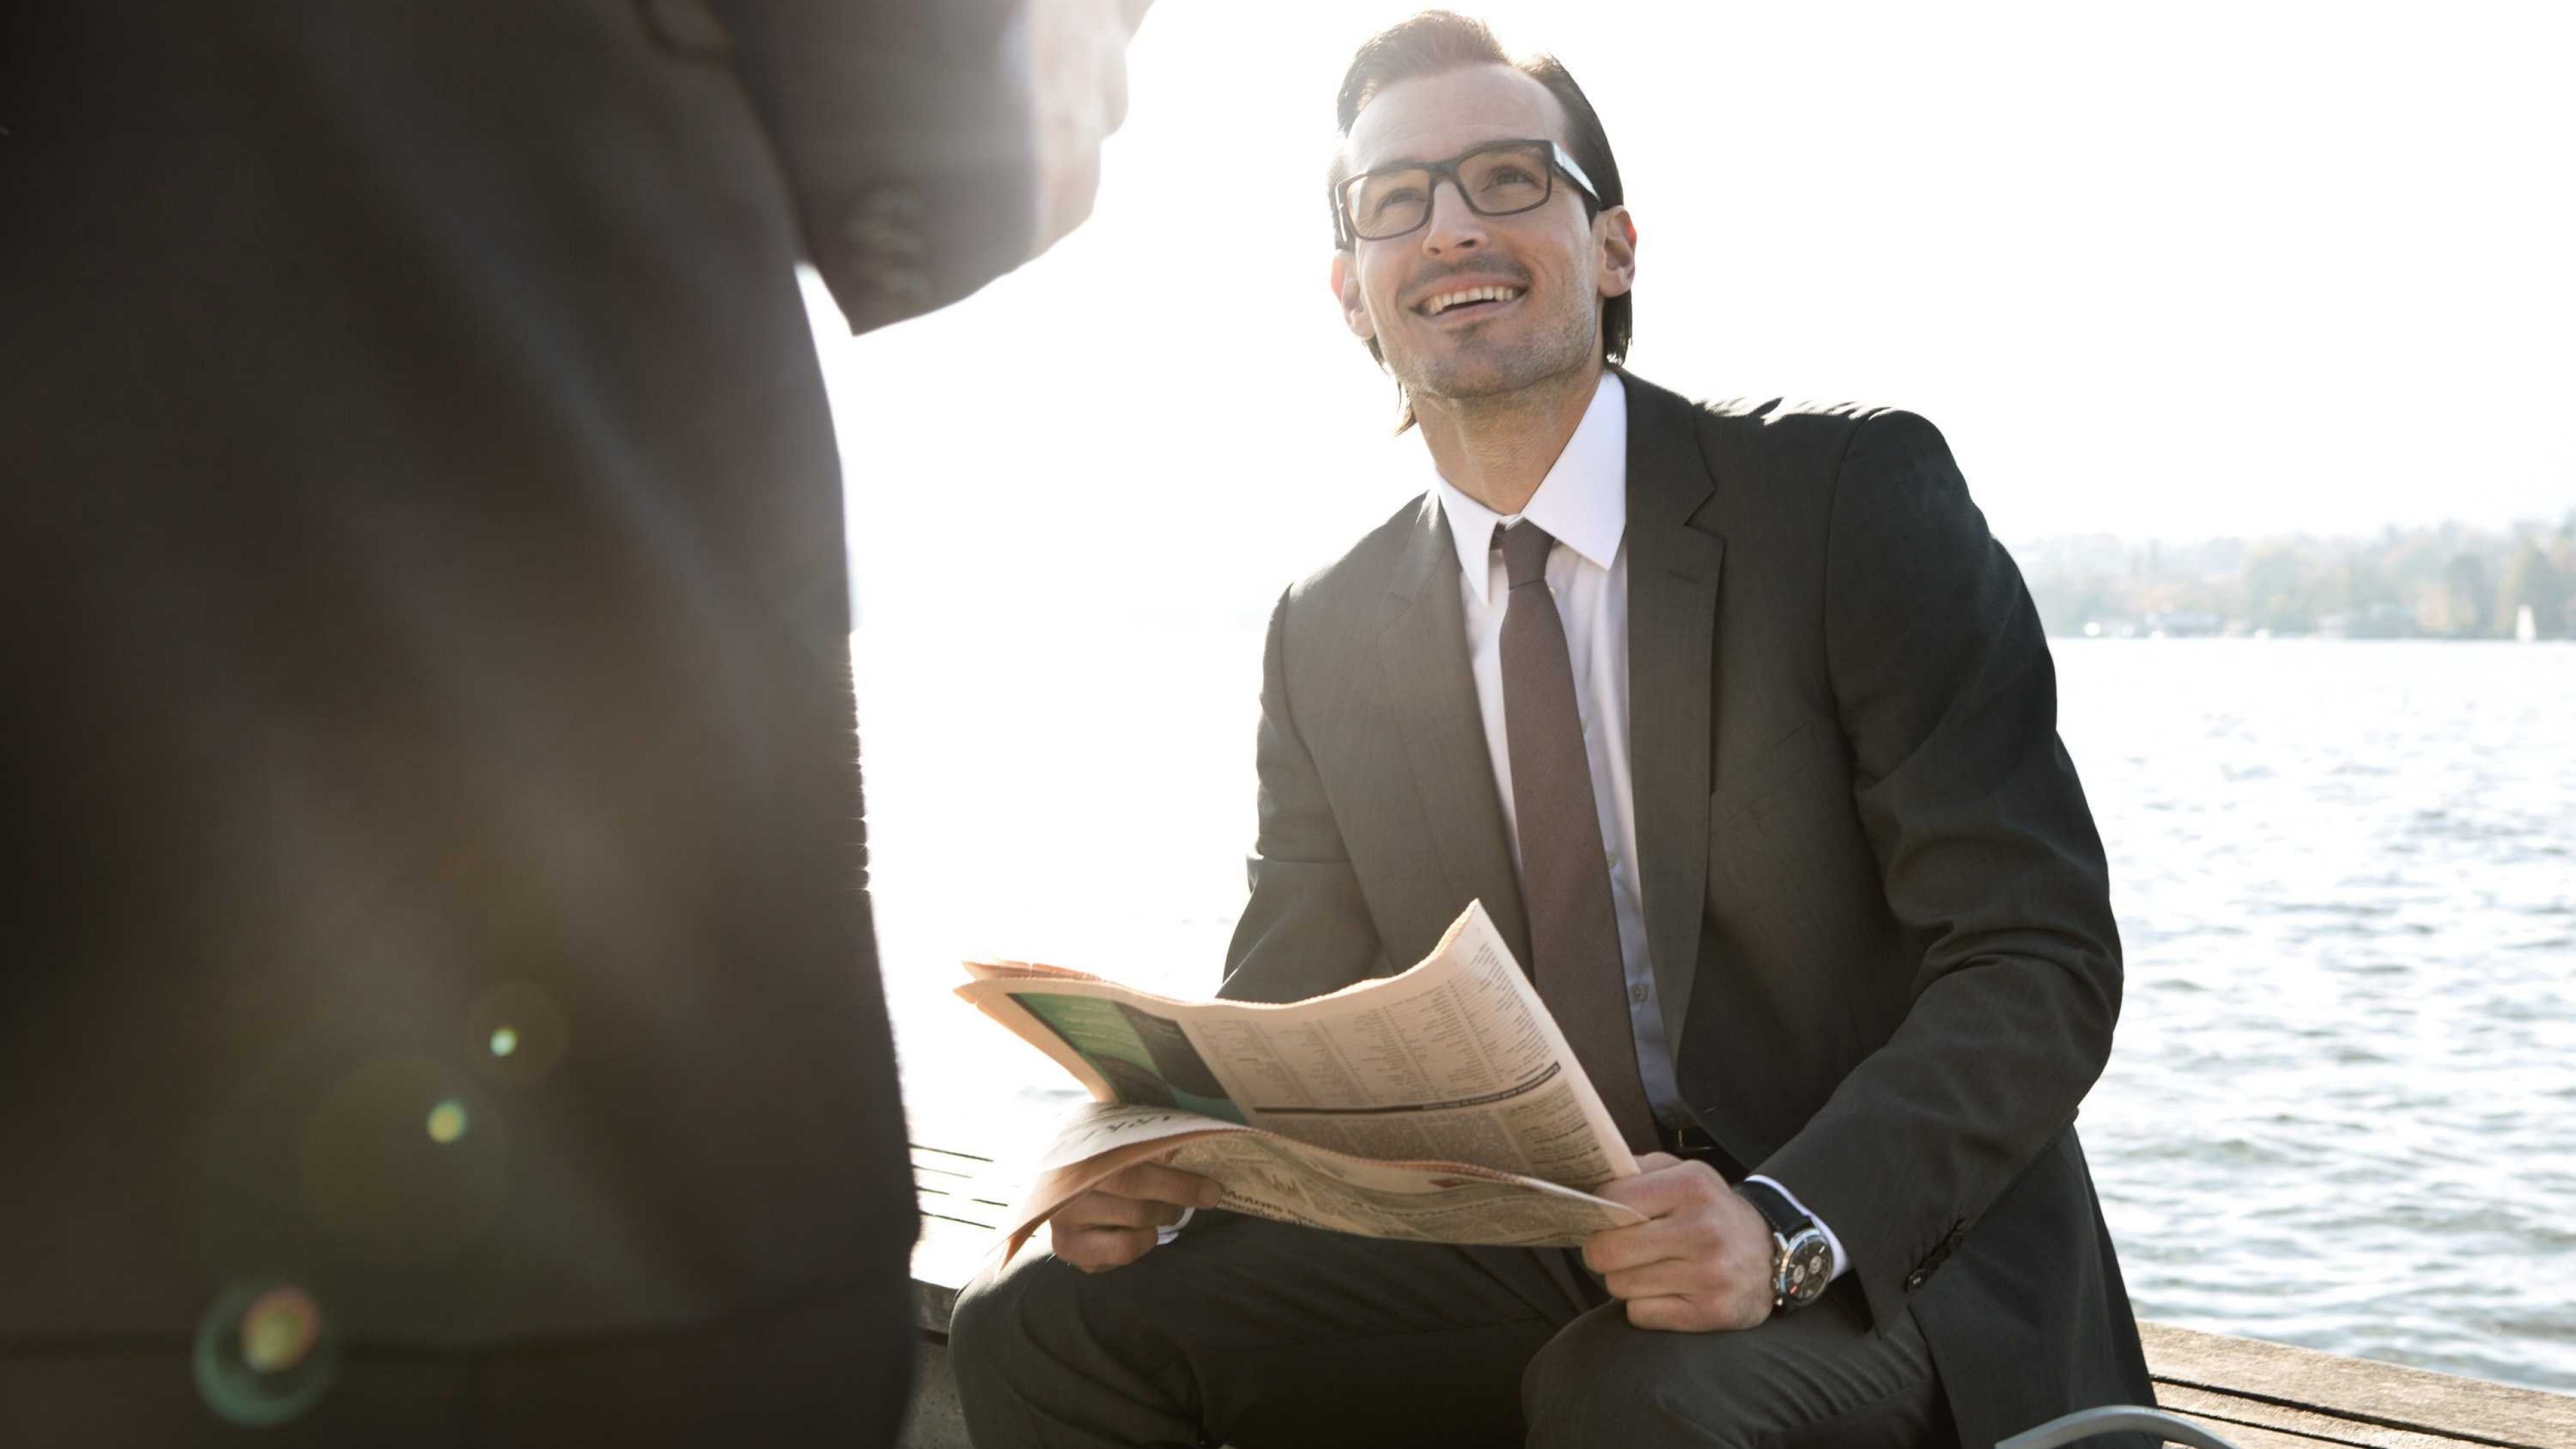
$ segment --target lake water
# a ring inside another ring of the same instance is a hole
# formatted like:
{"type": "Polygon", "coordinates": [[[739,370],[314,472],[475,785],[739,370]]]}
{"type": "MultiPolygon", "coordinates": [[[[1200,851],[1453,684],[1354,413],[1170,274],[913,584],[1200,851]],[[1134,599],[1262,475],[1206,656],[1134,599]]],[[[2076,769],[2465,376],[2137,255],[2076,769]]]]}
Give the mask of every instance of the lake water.
{"type": "MultiPolygon", "coordinates": [[[[2140,1316],[2547,1388],[2576,1391],[2576,646],[2161,639],[2059,642],[2063,728],[2106,840],[2128,963],[2126,1004],[2110,1069],[2085,1104],[2080,1125],[2140,1316]]],[[[1081,966],[1178,993],[1211,993],[1243,886],[1241,858],[1252,833],[1251,745],[1259,619],[1147,620],[1106,660],[1081,625],[1025,622],[975,643],[857,640],[881,932],[915,1134],[931,1141],[1027,1141],[1069,1097],[1051,1065],[945,996],[961,956],[990,951],[1081,966]]]]}

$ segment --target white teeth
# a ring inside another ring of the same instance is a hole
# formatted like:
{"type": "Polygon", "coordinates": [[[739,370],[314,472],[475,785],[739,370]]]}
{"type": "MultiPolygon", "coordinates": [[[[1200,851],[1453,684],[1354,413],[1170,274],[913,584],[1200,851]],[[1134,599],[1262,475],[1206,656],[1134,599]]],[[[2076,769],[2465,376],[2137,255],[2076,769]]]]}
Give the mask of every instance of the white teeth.
{"type": "Polygon", "coordinates": [[[1521,288],[1495,285],[1436,295],[1423,304],[1423,311],[1429,315],[1436,315],[1454,306],[1477,301],[1509,301],[1521,294],[1521,288]]]}

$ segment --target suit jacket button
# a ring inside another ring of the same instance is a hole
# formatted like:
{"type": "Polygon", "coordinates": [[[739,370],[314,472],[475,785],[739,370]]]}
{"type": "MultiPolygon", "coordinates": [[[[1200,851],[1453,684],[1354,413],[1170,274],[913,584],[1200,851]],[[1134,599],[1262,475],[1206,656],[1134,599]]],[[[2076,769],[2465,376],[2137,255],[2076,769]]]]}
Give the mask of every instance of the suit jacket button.
{"type": "Polygon", "coordinates": [[[1928,1280],[1929,1271],[1919,1268],[1907,1276],[1902,1283],[1903,1290],[1909,1293],[1919,1291],[1928,1280]]]}

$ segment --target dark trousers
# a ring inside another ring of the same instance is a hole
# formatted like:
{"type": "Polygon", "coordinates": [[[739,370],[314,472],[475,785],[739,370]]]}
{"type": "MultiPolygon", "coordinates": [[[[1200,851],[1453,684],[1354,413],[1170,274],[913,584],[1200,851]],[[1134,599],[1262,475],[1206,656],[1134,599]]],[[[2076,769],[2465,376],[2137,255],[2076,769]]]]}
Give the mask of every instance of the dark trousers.
{"type": "Polygon", "coordinates": [[[1114,1445],[1351,1446],[1796,1446],[1800,1449],[1893,1449],[1950,1439],[1949,1422],[1922,1335],[1909,1316],[1873,1333],[1860,1295],[1847,1279],[1814,1306],[1741,1333],[1676,1334],[1635,1329],[1571,1252],[1389,1243],[1227,1215],[1214,1215],[1128,1267],[1090,1276],[1034,1249],[960,1298],[952,1326],[952,1367],[977,1449],[1083,1449],[1114,1445]]]}

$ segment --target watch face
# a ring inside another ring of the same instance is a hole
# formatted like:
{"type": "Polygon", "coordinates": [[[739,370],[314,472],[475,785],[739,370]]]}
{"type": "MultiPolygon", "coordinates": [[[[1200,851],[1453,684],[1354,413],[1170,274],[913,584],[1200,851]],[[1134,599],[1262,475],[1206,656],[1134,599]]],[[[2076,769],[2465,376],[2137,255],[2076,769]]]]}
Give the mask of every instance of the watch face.
{"type": "Polygon", "coordinates": [[[1786,1240],[1775,1275],[1775,1295],[1783,1305],[1800,1306],[1810,1303],[1823,1294],[1831,1279],[1831,1253],[1829,1245],[1820,1231],[1809,1228],[1786,1240]]]}

